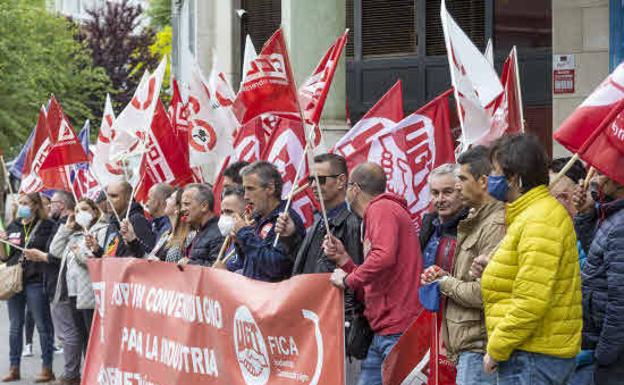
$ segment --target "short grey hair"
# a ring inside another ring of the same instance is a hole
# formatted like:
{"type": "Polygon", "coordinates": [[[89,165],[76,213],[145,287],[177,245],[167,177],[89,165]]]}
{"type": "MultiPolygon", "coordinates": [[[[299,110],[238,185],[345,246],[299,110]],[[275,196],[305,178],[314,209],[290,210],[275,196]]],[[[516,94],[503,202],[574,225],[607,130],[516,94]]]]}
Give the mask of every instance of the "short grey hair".
{"type": "Polygon", "coordinates": [[[433,178],[439,177],[447,175],[451,175],[453,177],[458,180],[459,165],[450,163],[446,163],[437,167],[431,171],[428,177],[428,183],[430,184],[433,178]]]}
{"type": "Polygon", "coordinates": [[[62,190],[58,190],[53,194],[58,196],[63,202],[67,210],[74,210],[76,205],[76,202],[72,193],[62,190]]]}
{"type": "Polygon", "coordinates": [[[279,171],[275,165],[266,161],[257,161],[241,169],[240,174],[242,178],[249,175],[255,175],[260,179],[260,183],[263,188],[266,188],[273,184],[275,189],[275,197],[280,200],[281,198],[283,183],[281,175],[279,171]]]}
{"type": "Polygon", "coordinates": [[[158,183],[151,188],[157,196],[158,198],[162,200],[166,200],[172,194],[174,190],[172,186],[166,183],[158,183]]]}
{"type": "Polygon", "coordinates": [[[193,199],[200,203],[207,202],[210,211],[214,211],[214,196],[212,190],[207,185],[199,183],[194,183],[187,185],[184,189],[184,191],[189,191],[193,189],[197,191],[193,199]]]}

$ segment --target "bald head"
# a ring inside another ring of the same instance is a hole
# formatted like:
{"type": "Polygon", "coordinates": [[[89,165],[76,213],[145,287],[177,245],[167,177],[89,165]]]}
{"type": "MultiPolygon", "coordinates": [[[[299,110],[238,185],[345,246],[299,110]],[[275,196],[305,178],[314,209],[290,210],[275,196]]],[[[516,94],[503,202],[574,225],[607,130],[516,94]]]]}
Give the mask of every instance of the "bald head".
{"type": "Polygon", "coordinates": [[[129,205],[129,201],[132,194],[132,186],[126,181],[120,181],[111,183],[107,188],[107,191],[114,210],[120,215],[125,214],[126,211],[129,205]]]}
{"type": "Polygon", "coordinates": [[[361,190],[372,197],[379,195],[384,193],[386,189],[387,179],[383,170],[379,165],[369,162],[362,163],[355,167],[351,173],[350,182],[358,185],[361,190]]]}

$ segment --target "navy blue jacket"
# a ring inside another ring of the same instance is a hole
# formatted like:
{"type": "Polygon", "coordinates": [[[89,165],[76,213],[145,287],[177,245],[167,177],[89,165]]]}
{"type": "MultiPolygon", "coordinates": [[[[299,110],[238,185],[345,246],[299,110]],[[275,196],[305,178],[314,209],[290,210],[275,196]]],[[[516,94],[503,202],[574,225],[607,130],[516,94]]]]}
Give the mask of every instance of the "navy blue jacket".
{"type": "Polygon", "coordinates": [[[244,258],[242,274],[249,278],[271,282],[276,282],[290,277],[297,251],[305,235],[305,227],[299,215],[291,207],[288,212],[295,225],[295,234],[289,237],[280,237],[277,246],[273,248],[273,243],[276,235],[274,227],[279,214],[284,211],[286,202],[282,201],[279,206],[264,218],[255,217],[256,227],[249,226],[240,229],[236,235],[238,245],[242,252],[239,258],[244,258]]]}
{"type": "Polygon", "coordinates": [[[616,361],[624,352],[624,198],[616,201],[605,204],[598,208],[599,218],[605,218],[598,224],[582,273],[583,307],[583,349],[595,349],[595,357],[598,365],[609,365],[616,361]]]}
{"type": "Polygon", "coordinates": [[[218,226],[219,217],[215,216],[206,222],[197,232],[189,248],[188,255],[190,259],[189,263],[192,264],[210,267],[216,260],[222,245],[224,241],[224,237],[222,236],[218,226]]]}

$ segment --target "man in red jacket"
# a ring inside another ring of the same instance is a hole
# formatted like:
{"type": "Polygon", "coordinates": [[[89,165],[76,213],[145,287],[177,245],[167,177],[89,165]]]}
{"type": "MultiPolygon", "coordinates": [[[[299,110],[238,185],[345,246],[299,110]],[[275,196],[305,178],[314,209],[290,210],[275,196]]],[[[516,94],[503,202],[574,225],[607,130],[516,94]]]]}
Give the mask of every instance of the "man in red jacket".
{"type": "Polygon", "coordinates": [[[356,266],[340,241],[335,238],[326,237],[324,244],[325,254],[341,267],[335,269],[331,277],[332,283],[341,289],[347,287],[355,291],[364,300],[366,316],[374,333],[374,337],[366,358],[363,362],[358,385],[382,385],[381,367],[384,360],[400,337],[413,321],[419,311],[418,291],[420,274],[422,269],[422,260],[417,234],[404,198],[385,191],[387,180],[383,168],[373,163],[363,163],[354,168],[349,178],[346,201],[352,211],[363,219],[365,228],[363,244],[364,264],[356,266]]]}

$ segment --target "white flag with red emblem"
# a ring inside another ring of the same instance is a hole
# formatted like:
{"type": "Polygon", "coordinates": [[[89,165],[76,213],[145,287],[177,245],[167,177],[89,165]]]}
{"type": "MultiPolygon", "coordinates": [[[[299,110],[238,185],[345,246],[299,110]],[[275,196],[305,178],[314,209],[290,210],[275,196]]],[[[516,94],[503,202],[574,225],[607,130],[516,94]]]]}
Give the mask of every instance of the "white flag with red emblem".
{"type": "Polygon", "coordinates": [[[444,0],[441,4],[441,19],[444,33],[452,84],[455,90],[455,95],[462,128],[462,144],[466,147],[479,141],[482,137],[487,135],[491,126],[491,114],[487,111],[496,101],[503,91],[502,85],[494,69],[488,60],[472,42],[447,11],[444,0]]]}
{"type": "Polygon", "coordinates": [[[122,180],[124,176],[124,171],[120,161],[113,161],[111,158],[111,142],[115,139],[116,135],[113,129],[113,124],[115,120],[115,116],[110,97],[111,96],[107,94],[103,115],[93,155],[92,166],[92,171],[96,179],[105,186],[116,181],[122,180]]]}
{"type": "Polygon", "coordinates": [[[198,66],[196,65],[192,72],[189,87],[188,109],[189,113],[188,124],[188,138],[190,165],[194,167],[207,166],[207,169],[218,170],[224,159],[232,152],[232,132],[233,128],[219,105],[212,100],[210,92],[204,81],[198,66]]]}
{"type": "Polygon", "coordinates": [[[112,130],[115,134],[112,140],[110,150],[110,158],[114,160],[126,160],[131,157],[135,158],[139,158],[145,150],[145,136],[150,127],[159,98],[162,83],[167,63],[166,58],[163,58],[154,73],[148,76],[149,73],[146,71],[132,99],[124,109],[114,121],[112,130]]]}
{"type": "Polygon", "coordinates": [[[319,125],[321,115],[342,51],[347,41],[348,28],[332,45],[326,52],[309,78],[299,87],[298,94],[300,106],[306,123],[314,129],[314,146],[318,146],[321,142],[321,133],[319,125]]]}
{"type": "Polygon", "coordinates": [[[349,162],[349,158],[360,149],[365,146],[381,131],[394,125],[404,118],[401,80],[399,80],[382,97],[335,145],[331,152],[336,153],[346,158],[350,169],[357,164],[349,162]]]}
{"type": "MultiPolygon", "coordinates": [[[[306,183],[306,179],[309,170],[305,158],[304,148],[306,147],[306,141],[304,127],[301,121],[285,119],[280,119],[277,129],[273,133],[262,156],[263,159],[275,165],[282,176],[283,183],[282,194],[282,199],[287,199],[291,191],[306,183]],[[299,174],[299,180],[296,180],[297,174],[297,169],[303,161],[303,168],[299,174]]],[[[298,213],[303,221],[306,228],[312,225],[314,221],[314,212],[315,208],[312,195],[307,188],[306,190],[293,197],[291,205],[294,210],[298,213]]]]}

